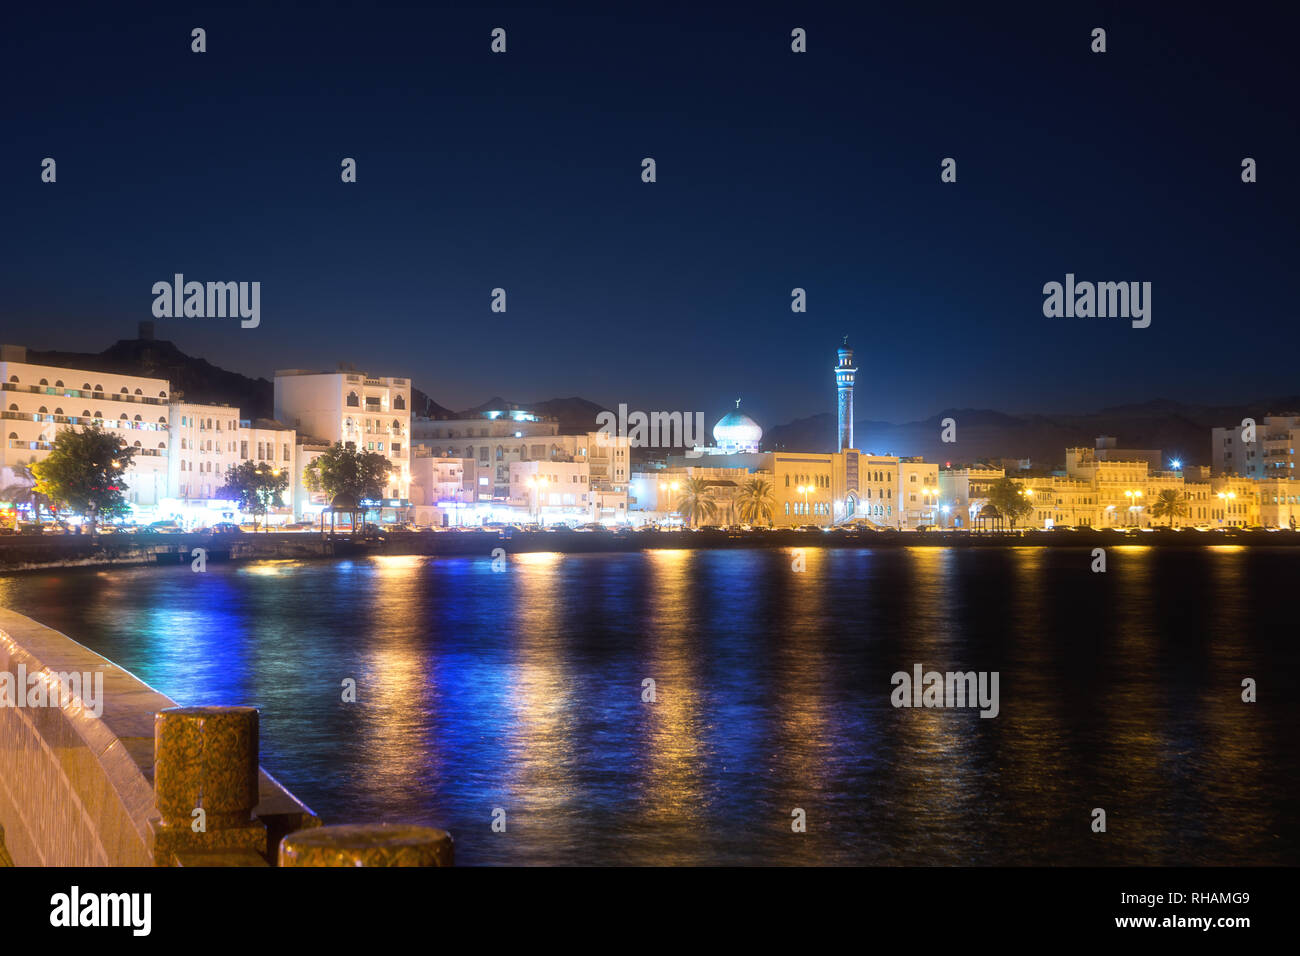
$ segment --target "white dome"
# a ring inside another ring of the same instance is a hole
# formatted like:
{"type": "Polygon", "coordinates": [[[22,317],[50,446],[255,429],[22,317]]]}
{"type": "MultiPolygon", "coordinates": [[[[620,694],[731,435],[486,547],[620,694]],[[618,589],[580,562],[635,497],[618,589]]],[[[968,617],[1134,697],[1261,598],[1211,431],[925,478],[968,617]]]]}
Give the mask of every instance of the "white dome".
{"type": "Polygon", "coordinates": [[[728,445],[756,445],[761,441],[762,429],[753,419],[738,410],[733,410],[717,422],[713,429],[714,442],[720,447],[728,445]]]}

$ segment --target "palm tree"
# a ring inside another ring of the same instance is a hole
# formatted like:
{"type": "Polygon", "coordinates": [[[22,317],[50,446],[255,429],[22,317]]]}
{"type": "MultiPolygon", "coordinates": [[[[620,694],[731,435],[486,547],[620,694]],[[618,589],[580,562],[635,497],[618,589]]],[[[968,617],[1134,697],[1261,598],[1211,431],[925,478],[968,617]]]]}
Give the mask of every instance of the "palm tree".
{"type": "Polygon", "coordinates": [[[741,519],[745,524],[756,525],[765,521],[770,526],[774,523],[775,511],[775,498],[772,483],[765,477],[755,476],[748,479],[742,486],[736,498],[741,519]]]}
{"type": "Polygon", "coordinates": [[[703,478],[689,478],[685,482],[677,504],[677,509],[691,526],[697,526],[700,522],[711,520],[716,516],[718,509],[717,503],[708,491],[710,487],[703,478]]]}
{"type": "Polygon", "coordinates": [[[1189,510],[1187,502],[1183,496],[1177,489],[1168,488],[1160,491],[1151,507],[1151,513],[1154,518],[1166,517],[1171,528],[1175,519],[1186,516],[1189,510]]]}

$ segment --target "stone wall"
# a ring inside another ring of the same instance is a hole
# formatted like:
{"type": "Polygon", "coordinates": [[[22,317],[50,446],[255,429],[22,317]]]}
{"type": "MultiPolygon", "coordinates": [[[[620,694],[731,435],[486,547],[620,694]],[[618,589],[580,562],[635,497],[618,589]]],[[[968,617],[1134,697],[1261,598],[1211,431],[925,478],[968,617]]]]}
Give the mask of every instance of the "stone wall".
{"type": "MultiPolygon", "coordinates": [[[[36,674],[83,673],[103,674],[102,713],[97,717],[75,698],[63,706],[16,707],[0,704],[0,825],[7,854],[17,866],[155,866],[155,825],[159,818],[153,785],[156,712],[178,705],[127,671],[62,634],[12,611],[0,609],[0,672],[36,674]]],[[[320,825],[313,813],[262,770],[255,816],[264,820],[276,838],[299,827],[320,825]]]]}

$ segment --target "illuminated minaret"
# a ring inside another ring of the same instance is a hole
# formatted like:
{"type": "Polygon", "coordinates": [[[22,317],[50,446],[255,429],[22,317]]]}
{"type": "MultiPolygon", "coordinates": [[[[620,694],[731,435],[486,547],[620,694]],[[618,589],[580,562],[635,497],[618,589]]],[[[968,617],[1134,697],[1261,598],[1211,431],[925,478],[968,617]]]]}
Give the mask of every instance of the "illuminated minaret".
{"type": "Polygon", "coordinates": [[[845,336],[843,346],[838,349],[838,363],[834,370],[838,395],[838,425],[840,450],[854,447],[853,422],[853,393],[855,377],[857,369],[853,364],[853,350],[847,346],[847,336],[845,336]]]}

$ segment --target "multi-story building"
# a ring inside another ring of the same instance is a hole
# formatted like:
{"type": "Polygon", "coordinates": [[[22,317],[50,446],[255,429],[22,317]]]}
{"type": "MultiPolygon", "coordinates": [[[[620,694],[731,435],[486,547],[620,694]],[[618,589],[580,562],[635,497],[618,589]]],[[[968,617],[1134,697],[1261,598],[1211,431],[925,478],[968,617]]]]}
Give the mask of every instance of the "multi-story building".
{"type": "Polygon", "coordinates": [[[1300,524],[1300,478],[1286,477],[1282,478],[1265,478],[1256,482],[1259,516],[1259,521],[1264,527],[1287,528],[1296,529],[1300,524]]]}
{"type": "Polygon", "coordinates": [[[1039,476],[1012,477],[1029,501],[1033,509],[1027,517],[1019,520],[1017,524],[1051,528],[1056,526],[1087,527],[1094,525],[1097,510],[1096,492],[1091,483],[1080,479],[1053,475],[1039,476]]]}
{"type": "Polygon", "coordinates": [[[392,468],[384,499],[398,503],[390,509],[398,514],[409,508],[411,418],[410,409],[410,382],[407,378],[377,377],[344,368],[336,372],[300,370],[281,370],[276,372],[274,390],[274,414],[277,422],[331,443],[341,443],[350,448],[382,455],[389,460],[392,468]]]}
{"type": "Polygon", "coordinates": [[[512,510],[520,516],[529,515],[534,522],[545,525],[561,523],[572,525],[593,521],[593,502],[591,495],[589,466],[586,461],[527,461],[512,463],[510,467],[510,487],[509,502],[512,510]]]}
{"type": "Polygon", "coordinates": [[[593,483],[600,491],[613,495],[626,492],[630,476],[630,449],[628,439],[595,431],[560,435],[557,422],[542,419],[522,409],[491,411],[473,419],[451,420],[418,419],[412,424],[413,442],[418,450],[435,458],[459,458],[473,461],[472,478],[480,500],[509,499],[511,466],[516,462],[582,460],[588,461],[593,483]]]}
{"type": "Polygon", "coordinates": [[[941,514],[944,518],[944,527],[972,529],[976,517],[989,500],[989,488],[1005,477],[1005,471],[999,467],[975,464],[967,466],[941,469],[938,473],[938,486],[940,490],[941,514]],[[941,510],[945,507],[949,509],[946,513],[941,510]]]}
{"type": "Polygon", "coordinates": [[[919,458],[904,458],[899,460],[899,522],[896,526],[906,528],[915,528],[919,526],[946,526],[945,516],[951,513],[951,504],[945,504],[942,500],[942,490],[938,481],[939,466],[935,463],[928,463],[919,458]]]}
{"type": "Polygon", "coordinates": [[[169,404],[171,454],[168,463],[166,497],[159,510],[168,516],[177,518],[187,525],[203,525],[229,519],[230,503],[219,494],[231,471],[243,460],[239,455],[239,410],[228,406],[196,404],[181,401],[169,404]]]}
{"type": "Polygon", "coordinates": [[[125,497],[133,509],[151,511],[166,496],[169,448],[169,383],[164,379],[28,364],[25,346],[0,346],[0,382],[4,395],[5,441],[0,446],[0,476],[5,484],[26,483],[24,468],[48,456],[58,432],[70,427],[98,424],[136,450],[125,476],[125,497]]]}
{"type": "Polygon", "coordinates": [[[410,496],[414,512],[413,519],[419,527],[457,526],[473,523],[468,519],[477,512],[472,506],[477,500],[474,473],[475,462],[470,459],[443,457],[433,457],[418,447],[411,460],[411,477],[410,496]]]}
{"type": "Polygon", "coordinates": [[[1300,414],[1292,412],[1278,415],[1267,415],[1254,426],[1254,441],[1245,442],[1242,427],[1213,428],[1211,433],[1213,472],[1216,476],[1233,475],[1254,478],[1284,478],[1295,477],[1296,448],[1300,441],[1300,414]]]}

